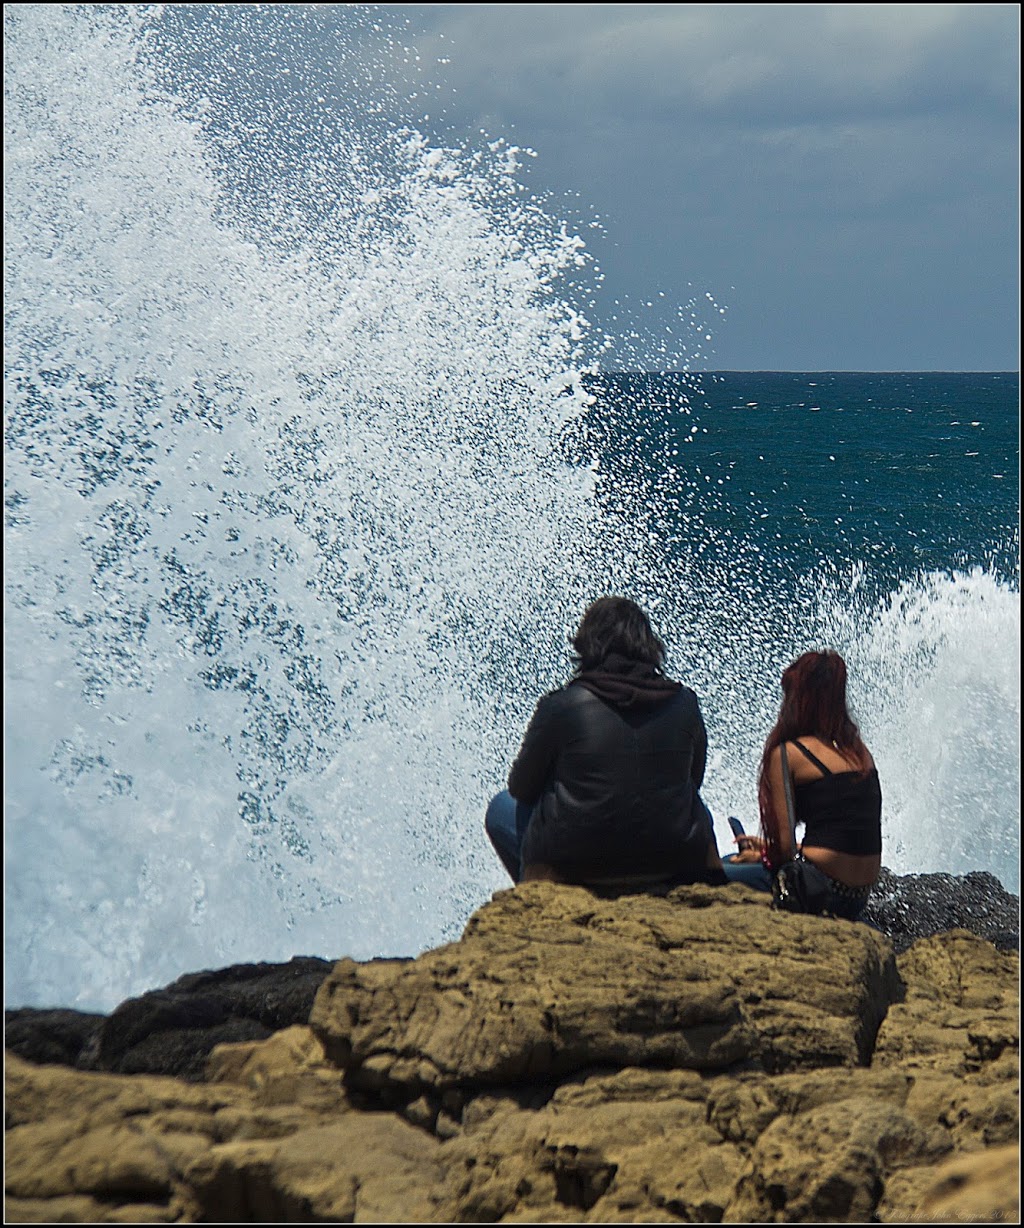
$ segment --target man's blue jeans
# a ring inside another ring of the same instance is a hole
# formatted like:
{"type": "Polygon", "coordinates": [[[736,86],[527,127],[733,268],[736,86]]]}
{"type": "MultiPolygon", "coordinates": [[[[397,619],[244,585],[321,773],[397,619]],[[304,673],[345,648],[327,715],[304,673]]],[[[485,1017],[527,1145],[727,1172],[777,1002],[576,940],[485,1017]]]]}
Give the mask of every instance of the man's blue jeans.
{"type": "MultiPolygon", "coordinates": [[[[523,839],[533,811],[533,805],[518,801],[506,790],[495,795],[487,809],[485,819],[485,830],[514,884],[520,882],[522,873],[521,850],[523,839]]],[[[744,882],[770,891],[770,881],[764,867],[758,863],[733,867],[727,859],[723,858],[725,871],[730,880],[744,882]],[[763,877],[763,881],[754,877],[757,871],[763,877]]],[[[699,793],[694,791],[694,806],[704,814],[712,841],[714,830],[712,817],[699,793]]]]}
{"type": "Polygon", "coordinates": [[[485,817],[485,830],[506,869],[516,884],[521,880],[521,852],[522,842],[533,811],[533,805],[518,801],[506,790],[496,795],[488,805],[485,817]]]}

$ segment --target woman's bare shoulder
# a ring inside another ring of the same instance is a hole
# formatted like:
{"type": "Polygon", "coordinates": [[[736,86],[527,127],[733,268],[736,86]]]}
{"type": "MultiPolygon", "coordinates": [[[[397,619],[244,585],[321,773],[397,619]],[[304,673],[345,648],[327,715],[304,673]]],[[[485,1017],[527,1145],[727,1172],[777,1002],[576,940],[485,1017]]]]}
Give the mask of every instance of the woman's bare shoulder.
{"type": "MultiPolygon", "coordinates": [[[[840,762],[850,765],[851,759],[851,752],[845,752],[830,741],[816,735],[805,735],[798,740],[812,752],[835,770],[840,762]]],[[[873,757],[866,746],[864,748],[867,754],[867,770],[871,770],[875,766],[873,757]]]]}

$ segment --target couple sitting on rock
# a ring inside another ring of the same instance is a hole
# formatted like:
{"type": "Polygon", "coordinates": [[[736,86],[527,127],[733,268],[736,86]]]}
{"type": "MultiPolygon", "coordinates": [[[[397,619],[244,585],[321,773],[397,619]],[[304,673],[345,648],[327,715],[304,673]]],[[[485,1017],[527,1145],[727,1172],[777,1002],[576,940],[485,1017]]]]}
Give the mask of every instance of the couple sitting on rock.
{"type": "Polygon", "coordinates": [[[782,702],[777,722],[767,737],[758,775],[761,836],[738,836],[738,853],[721,858],[711,818],[699,794],[706,766],[707,736],[696,693],[663,674],[665,647],[636,603],[620,597],[602,597],[587,608],[573,641],[578,666],[567,685],[540,698],[508,777],[508,789],[492,799],[485,820],[486,831],[514,882],[543,879],[615,890],[645,890],[680,884],[741,882],[773,893],[780,906],[858,919],[881,867],[881,793],[873,760],[846,708],[846,664],[835,651],[809,652],[796,659],[782,674],[782,702]],[[781,885],[807,874],[814,877],[813,904],[781,885]],[[793,824],[806,826],[803,843],[796,847],[793,824]]]}

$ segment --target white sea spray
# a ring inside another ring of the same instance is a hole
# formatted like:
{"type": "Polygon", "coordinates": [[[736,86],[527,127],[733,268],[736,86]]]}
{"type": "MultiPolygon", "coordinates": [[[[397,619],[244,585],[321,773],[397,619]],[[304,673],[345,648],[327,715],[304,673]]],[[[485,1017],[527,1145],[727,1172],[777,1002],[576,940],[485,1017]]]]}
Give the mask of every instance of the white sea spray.
{"type": "Polygon", "coordinates": [[[26,6],[8,25],[7,640],[8,999],[102,1006],[198,966],[312,951],[367,954],[420,948],[452,935],[501,879],[480,841],[482,808],[503,775],[510,710],[521,722],[593,574],[584,561],[594,540],[591,469],[559,457],[557,431],[583,407],[580,317],[552,291],[560,269],[581,259],[579,243],[519,197],[516,151],[499,147],[472,154],[434,148],[411,131],[393,134],[384,205],[380,170],[339,155],[332,173],[350,177],[337,198],[366,203],[357,217],[341,205],[307,240],[270,244],[246,229],[220,186],[203,126],[146,68],[139,17],[63,6],[26,6]]]}

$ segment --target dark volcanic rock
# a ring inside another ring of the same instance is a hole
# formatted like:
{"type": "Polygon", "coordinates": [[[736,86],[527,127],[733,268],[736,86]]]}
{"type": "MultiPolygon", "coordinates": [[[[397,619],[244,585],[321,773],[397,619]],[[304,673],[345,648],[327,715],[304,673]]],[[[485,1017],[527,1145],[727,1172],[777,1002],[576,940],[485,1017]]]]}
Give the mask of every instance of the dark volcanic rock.
{"type": "Polygon", "coordinates": [[[86,1013],[68,1009],[46,1009],[22,1008],[5,1011],[5,1048],[34,1063],[75,1066],[83,1049],[91,1046],[106,1017],[101,1014],[86,1013]]]}
{"type": "Polygon", "coordinates": [[[81,1052],[78,1068],[117,1072],[163,1074],[194,1081],[203,1079],[206,1059],[216,1044],[260,1040],[283,1028],[307,1021],[317,990],[334,964],[316,957],[295,957],[286,964],[248,964],[184,975],[169,986],[121,1003],[99,1028],[92,1045],[81,1052]]]}
{"type": "Polygon", "coordinates": [[[884,867],[862,919],[890,937],[897,954],[907,950],[916,940],[954,929],[965,929],[989,941],[1002,951],[1019,950],[1019,898],[1008,892],[991,873],[976,871],[961,876],[944,873],[916,874],[899,876],[884,867]]]}
{"type": "Polygon", "coordinates": [[[202,1081],[207,1056],[217,1044],[259,1041],[282,1029],[307,1021],[317,991],[334,962],[314,957],[296,957],[284,964],[267,963],[236,965],[224,969],[187,974],[170,985],[123,1002],[108,1016],[73,1011],[25,1008],[5,1011],[5,1048],[32,1062],[74,1066],[82,1070],[169,1075],[192,1081],[202,1081]]]}

